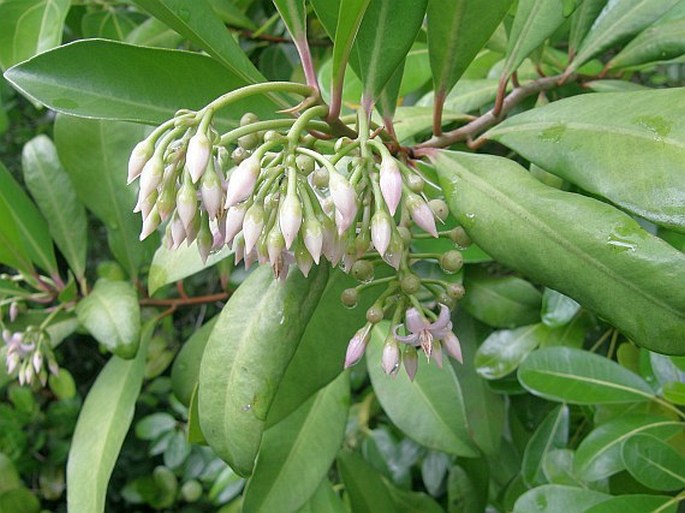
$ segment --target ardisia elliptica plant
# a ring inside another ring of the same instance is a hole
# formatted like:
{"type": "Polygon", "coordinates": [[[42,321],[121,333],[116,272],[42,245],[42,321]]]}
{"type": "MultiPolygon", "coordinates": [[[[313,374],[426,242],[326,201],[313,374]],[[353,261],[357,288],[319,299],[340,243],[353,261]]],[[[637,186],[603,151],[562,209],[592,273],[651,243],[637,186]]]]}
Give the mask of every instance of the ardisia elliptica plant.
{"type": "MultiPolygon", "coordinates": [[[[0,388],[14,380],[67,401],[86,389],[75,385],[58,343],[73,347],[86,332],[111,354],[81,405],[65,470],[68,513],[96,513],[137,504],[163,511],[188,502],[186,512],[406,512],[599,513],[626,510],[674,513],[684,499],[685,309],[685,0],[137,0],[121,2],[0,1],[0,65],[15,93],[58,112],[53,127],[24,145],[21,166],[28,194],[3,165],[0,172],[0,309],[7,376],[0,375],[0,388]],[[142,472],[116,471],[117,465],[140,461],[142,472]],[[103,227],[88,232],[86,208],[103,227]],[[126,438],[134,418],[137,442],[126,438]]],[[[9,493],[35,498],[19,481],[0,433],[0,484],[6,467],[14,484],[0,487],[0,513],[9,493]]],[[[64,488],[63,454],[46,467],[64,488]]],[[[26,389],[12,388],[7,396],[18,409],[26,389]]],[[[56,485],[40,498],[58,502],[62,490],[56,485]]],[[[92,381],[93,364],[76,369],[92,381]]]]}

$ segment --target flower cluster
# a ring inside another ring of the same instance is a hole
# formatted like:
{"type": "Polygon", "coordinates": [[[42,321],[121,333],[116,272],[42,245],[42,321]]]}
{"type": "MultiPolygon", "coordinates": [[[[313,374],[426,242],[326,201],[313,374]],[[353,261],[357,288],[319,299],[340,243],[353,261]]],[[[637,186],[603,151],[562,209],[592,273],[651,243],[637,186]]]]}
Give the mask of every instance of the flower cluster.
{"type": "Polygon", "coordinates": [[[7,329],[3,330],[2,335],[6,348],[6,363],[8,375],[12,375],[16,372],[20,385],[32,384],[37,378],[44,387],[47,383],[48,373],[44,365],[47,360],[47,367],[51,373],[57,375],[59,368],[49,344],[49,337],[42,331],[29,327],[25,332],[11,332],[7,329]]]}

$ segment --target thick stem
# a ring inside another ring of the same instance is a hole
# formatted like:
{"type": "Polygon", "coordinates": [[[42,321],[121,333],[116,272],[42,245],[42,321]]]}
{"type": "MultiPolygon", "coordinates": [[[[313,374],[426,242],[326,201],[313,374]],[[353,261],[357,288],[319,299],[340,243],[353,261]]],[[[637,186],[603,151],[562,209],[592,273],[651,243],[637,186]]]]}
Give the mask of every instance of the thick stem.
{"type": "Polygon", "coordinates": [[[217,98],[205,107],[205,110],[218,110],[229,104],[253,95],[280,92],[293,93],[305,97],[314,96],[317,92],[311,86],[292,82],[266,82],[262,83],[248,85],[227,93],[217,98]]]}
{"type": "Polygon", "coordinates": [[[160,299],[144,298],[139,300],[140,306],[160,306],[173,307],[188,306],[214,302],[226,300],[230,297],[230,293],[226,292],[208,295],[192,297],[165,299],[160,299]]]}
{"type": "Polygon", "coordinates": [[[446,95],[445,90],[441,89],[435,93],[434,100],[433,123],[433,135],[438,136],[442,135],[442,117],[446,95]]]}
{"type": "Polygon", "coordinates": [[[307,84],[318,92],[320,89],[316,73],[313,62],[309,45],[305,34],[303,37],[296,39],[294,42],[300,58],[307,84]]]}

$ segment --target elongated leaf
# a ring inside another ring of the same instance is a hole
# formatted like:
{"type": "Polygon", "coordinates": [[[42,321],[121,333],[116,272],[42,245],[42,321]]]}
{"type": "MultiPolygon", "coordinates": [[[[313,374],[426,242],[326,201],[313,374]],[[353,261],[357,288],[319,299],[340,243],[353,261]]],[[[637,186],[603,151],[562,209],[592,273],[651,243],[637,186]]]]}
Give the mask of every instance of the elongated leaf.
{"type": "Polygon", "coordinates": [[[60,44],[65,20],[70,4],[69,0],[7,0],[0,3],[0,67],[4,70],[15,64],[56,46],[60,44]]]}
{"type": "Polygon", "coordinates": [[[338,456],[338,468],[345,486],[354,513],[376,513],[382,511],[386,513],[399,513],[390,494],[379,473],[365,461],[362,457],[355,453],[344,451],[338,456]]]}
{"type": "Polygon", "coordinates": [[[331,89],[333,97],[341,93],[347,65],[355,38],[370,0],[340,0],[335,32],[332,62],[332,84],[331,89]]]}
{"type": "Polygon", "coordinates": [[[201,364],[202,356],[210,335],[219,316],[215,316],[192,334],[192,336],[186,341],[176,357],[173,364],[171,372],[171,377],[172,389],[177,399],[183,404],[187,406],[190,404],[193,392],[197,387],[201,364]]]}
{"type": "Polygon", "coordinates": [[[477,453],[469,433],[462,392],[451,366],[446,365],[440,370],[434,363],[428,364],[422,361],[413,383],[402,369],[395,378],[385,375],[380,363],[383,343],[390,327],[386,324],[381,324],[374,327],[366,353],[369,372],[374,389],[379,401],[392,421],[410,437],[427,447],[462,456],[475,457],[477,453]]]}
{"type": "Polygon", "coordinates": [[[583,0],[573,14],[571,20],[571,26],[569,36],[569,49],[571,55],[575,55],[576,51],[591,28],[595,20],[605,6],[608,0],[583,0]]]}
{"type": "Polygon", "coordinates": [[[663,491],[675,491],[685,489],[685,458],[674,448],[653,436],[641,434],[632,437],[624,442],[621,451],[622,458],[628,472],[638,481],[651,489],[663,491]]]}
{"type": "Polygon", "coordinates": [[[106,347],[109,351],[122,358],[133,358],[138,351],[140,336],[140,310],[135,288],[129,283],[121,281],[111,281],[103,278],[97,281],[91,293],[78,304],[77,311],[79,322],[92,334],[95,339],[106,347]]]}
{"type": "Polygon", "coordinates": [[[132,277],[136,276],[149,251],[155,247],[157,237],[150,237],[150,242],[140,243],[139,239],[142,223],[139,217],[131,212],[136,201],[136,190],[126,185],[126,168],[131,149],[146,133],[142,125],[81,119],[58,115],[54,128],[55,143],[59,157],[73,184],[78,197],[85,206],[103,222],[107,229],[109,246],[115,257],[132,277]]]}
{"type": "Polygon", "coordinates": [[[502,77],[509,77],[530,53],[543,43],[565,20],[564,6],[562,1],[534,0],[519,0],[518,6],[509,38],[506,57],[502,72],[502,77]]]}
{"type": "Polygon", "coordinates": [[[47,221],[51,237],[64,256],[78,280],[82,279],[85,273],[87,233],[86,215],[83,205],[77,198],[74,187],[68,175],[61,165],[54,145],[48,137],[42,135],[34,138],[23,147],[22,164],[25,183],[47,221]]]}
{"type": "Polygon", "coordinates": [[[158,19],[151,17],[140,24],[127,35],[126,42],[137,45],[144,46],[166,48],[176,48],[183,39],[179,34],[158,19]]]}
{"type": "Polygon", "coordinates": [[[610,495],[586,489],[560,485],[544,485],[532,489],[522,495],[515,503],[513,513],[556,513],[560,512],[569,513],[584,513],[589,507],[609,499],[610,495]]]}
{"type": "MultiPolygon", "coordinates": [[[[134,121],[156,125],[172,117],[179,108],[199,109],[221,94],[248,84],[245,79],[228,71],[211,58],[196,53],[155,48],[145,48],[123,43],[96,39],[77,41],[44,53],[14,67],[5,73],[5,78],[15,87],[31,98],[59,112],[85,117],[134,121]],[[92,66],[91,62],[98,62],[99,66],[92,66]]],[[[274,104],[262,96],[255,96],[235,103],[222,110],[217,121],[227,125],[236,125],[242,113],[249,111],[264,114],[273,112],[274,104]]]]}
{"type": "Polygon", "coordinates": [[[96,513],[104,512],[107,487],[111,473],[133,418],[136,401],[142,384],[145,365],[147,344],[155,328],[156,321],[151,321],[144,327],[141,338],[140,349],[136,358],[132,360],[125,360],[113,356],[101,372],[90,390],[79,415],[70,449],[67,466],[67,501],[69,513],[91,512],[96,513]]]}
{"type": "Polygon", "coordinates": [[[543,294],[542,303],[542,311],[541,315],[543,323],[552,328],[560,327],[569,323],[574,317],[580,308],[580,305],[572,299],[552,289],[546,288],[543,294]]]}
{"type": "Polygon", "coordinates": [[[357,35],[354,47],[356,58],[353,63],[358,63],[358,73],[363,85],[363,96],[370,101],[376,101],[383,88],[404,60],[415,39],[425,15],[427,0],[371,0],[365,13],[357,35]]]}
{"type": "Polygon", "coordinates": [[[644,31],[620,51],[618,55],[612,58],[608,65],[609,69],[617,69],[675,58],[685,53],[685,18],[664,23],[660,23],[649,28],[644,31]]]}
{"type": "Polygon", "coordinates": [[[397,68],[384,87],[379,96],[376,105],[377,109],[380,114],[387,129],[390,126],[396,110],[399,98],[400,89],[405,68],[406,58],[397,68]]]}
{"type": "MultiPolygon", "coordinates": [[[[0,224],[0,263],[4,264],[22,271],[28,275],[32,273],[33,269],[33,265],[23,242],[17,225],[13,222],[4,222],[0,224]]],[[[10,205],[0,197],[0,219],[4,219],[9,220],[13,218],[13,214],[10,205]]],[[[8,171],[0,161],[0,175],[5,175],[10,176],[8,171]]]]}
{"type": "Polygon", "coordinates": [[[562,347],[553,347],[537,351],[529,356],[519,368],[518,378],[522,385],[535,394],[554,400],[566,401],[575,404],[591,404],[631,402],[651,399],[655,395],[648,384],[637,375],[602,356],[582,350],[562,347]]]}
{"type": "Polygon", "coordinates": [[[285,419],[265,432],[257,464],[244,494],[243,513],[282,511],[284,513],[297,511],[314,493],[329,469],[342,443],[347,418],[350,392],[348,373],[343,373],[285,419]]]}
{"type": "Polygon", "coordinates": [[[650,415],[623,415],[597,427],[582,441],[577,450],[574,462],[574,469],[576,474],[586,481],[595,481],[607,477],[620,471],[625,468],[624,464],[621,458],[621,447],[624,442],[633,436],[642,433],[646,433],[665,438],[674,434],[683,429],[684,424],[676,421],[650,415]]]}
{"type": "Polygon", "coordinates": [[[241,285],[222,311],[203,354],[199,384],[199,409],[201,426],[207,440],[218,455],[229,463],[238,474],[247,475],[251,473],[265,427],[266,419],[279,383],[326,285],[328,272],[324,266],[319,266],[307,280],[298,272],[292,272],[284,285],[275,281],[268,267],[264,266],[251,274],[241,285]]]}
{"type": "Polygon", "coordinates": [[[447,513],[483,513],[486,507],[488,498],[488,485],[489,481],[488,466],[485,461],[473,460],[463,460],[465,465],[455,465],[450,470],[447,483],[447,492],[448,496],[447,513]],[[481,468],[485,471],[478,472],[481,468]],[[475,464],[469,464],[471,461],[475,464]]]}
{"type": "Polygon", "coordinates": [[[685,87],[667,90],[608,94],[587,95],[566,99],[512,118],[488,133],[488,137],[505,144],[544,169],[561,177],[592,193],[602,196],[632,213],[681,232],[685,231],[685,166],[683,162],[685,155],[685,87]],[[611,147],[614,151],[607,153],[606,147],[611,147]]]}
{"type": "Polygon", "coordinates": [[[477,350],[474,361],[478,374],[485,379],[499,379],[515,371],[523,360],[547,338],[549,329],[543,324],[539,323],[510,330],[501,330],[492,333],[477,350]]]}
{"type": "Polygon", "coordinates": [[[193,275],[231,256],[233,252],[228,247],[224,247],[220,251],[213,253],[203,262],[195,242],[189,246],[185,245],[173,250],[168,249],[162,244],[156,251],[150,265],[148,280],[148,292],[151,296],[163,286],[193,275]]]}
{"type": "Polygon", "coordinates": [[[394,501],[397,513],[444,513],[444,511],[436,501],[428,494],[421,492],[414,492],[402,489],[395,486],[386,481],[384,481],[388,490],[394,501]]]}
{"type": "Polygon", "coordinates": [[[518,270],[536,281],[567,295],[611,322],[637,343],[658,352],[680,354],[685,352],[685,289],[679,285],[685,281],[685,256],[659,239],[648,234],[631,218],[598,201],[548,187],[540,183],[516,163],[503,158],[442,151],[434,159],[452,212],[478,245],[501,262],[518,270]]]}
{"type": "Polygon", "coordinates": [[[546,482],[542,466],[548,453],[554,449],[560,449],[565,447],[568,441],[569,421],[569,408],[565,405],[561,405],[550,412],[536,430],[528,442],[523,457],[521,472],[525,484],[532,488],[546,482]]]}
{"type": "Polygon", "coordinates": [[[448,2],[437,0],[429,0],[427,15],[429,52],[435,92],[437,97],[444,97],[451,90],[499,25],[512,4],[512,0],[496,0],[489,2],[485,9],[480,0],[459,0],[448,2]]]}
{"type": "Polygon", "coordinates": [[[84,38],[92,38],[96,37],[109,39],[119,41],[124,41],[129,33],[137,26],[137,20],[133,19],[127,11],[115,9],[103,9],[103,10],[86,13],[81,20],[82,34],[84,38]]]}
{"type": "Polygon", "coordinates": [[[621,495],[595,505],[586,510],[585,513],[614,513],[618,512],[625,513],[676,513],[678,506],[673,497],[666,496],[646,495],[621,495]]]}
{"type": "MultiPolygon", "coordinates": [[[[14,232],[20,239],[20,243],[23,247],[23,251],[17,251],[28,256],[35,264],[53,275],[57,275],[57,265],[52,242],[46,221],[28,196],[4,166],[0,163],[0,212],[4,211],[7,215],[2,217],[2,229],[5,238],[11,241],[15,240],[14,232]]],[[[2,251],[14,252],[13,248],[6,248],[2,251]]]]}
{"type": "Polygon", "coordinates": [[[321,483],[314,494],[297,513],[345,513],[348,512],[329,481],[326,477],[321,483]]]}
{"type": "Polygon", "coordinates": [[[635,35],[655,21],[680,1],[678,0],[617,0],[608,2],[596,20],[579,48],[576,56],[569,66],[569,70],[574,70],[596,55],[628,37],[635,35]]]}
{"type": "Polygon", "coordinates": [[[274,3],[289,32],[294,40],[300,40],[306,37],[306,17],[305,0],[273,0],[274,3]]]}

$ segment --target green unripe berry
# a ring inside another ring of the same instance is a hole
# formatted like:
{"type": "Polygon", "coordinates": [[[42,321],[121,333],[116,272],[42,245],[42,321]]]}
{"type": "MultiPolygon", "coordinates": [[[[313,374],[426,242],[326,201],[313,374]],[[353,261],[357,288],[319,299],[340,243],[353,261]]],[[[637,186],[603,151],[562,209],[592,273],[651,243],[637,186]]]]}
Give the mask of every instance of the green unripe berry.
{"type": "Polygon", "coordinates": [[[259,119],[256,114],[249,112],[245,113],[245,115],[244,113],[239,122],[240,126],[245,126],[250,125],[259,121],[259,119]]]}
{"type": "Polygon", "coordinates": [[[384,312],[382,306],[378,304],[374,304],[368,309],[366,313],[366,317],[367,321],[373,324],[376,324],[380,322],[384,319],[384,312]]]}
{"type": "Polygon", "coordinates": [[[285,139],[285,136],[275,130],[267,130],[264,134],[263,138],[264,142],[279,142],[285,139]]]}
{"type": "Polygon", "coordinates": [[[307,175],[314,171],[315,166],[315,162],[313,158],[307,155],[300,154],[296,158],[296,166],[303,174],[307,175]]]}
{"type": "Polygon", "coordinates": [[[417,293],[421,286],[421,279],[417,275],[413,274],[407,274],[401,278],[400,283],[401,290],[406,294],[412,295],[417,293]]]}
{"type": "Polygon", "coordinates": [[[444,292],[440,292],[436,297],[437,302],[446,306],[451,310],[452,309],[456,306],[456,300],[451,297],[446,293],[444,292]]]}
{"type": "Polygon", "coordinates": [[[463,298],[465,294],[465,290],[462,284],[458,283],[451,283],[447,285],[446,290],[447,295],[456,300],[459,300],[463,298]]]}
{"type": "Polygon", "coordinates": [[[255,148],[259,145],[260,141],[260,136],[256,133],[251,133],[243,136],[238,139],[239,146],[247,150],[251,150],[255,148]]]}
{"type": "Polygon", "coordinates": [[[346,307],[352,308],[356,306],[358,302],[359,294],[356,288],[348,288],[343,291],[341,295],[341,301],[346,307]]]}
{"type": "Polygon", "coordinates": [[[312,182],[315,187],[324,188],[328,187],[329,183],[329,171],[325,168],[320,168],[313,172],[312,182]]]}
{"type": "Polygon", "coordinates": [[[436,217],[442,221],[445,221],[449,213],[448,205],[443,200],[439,199],[433,199],[428,202],[429,206],[436,217]]]}
{"type": "Polygon", "coordinates": [[[447,273],[456,273],[462,268],[463,264],[463,257],[461,253],[457,250],[450,250],[445,253],[440,257],[439,262],[441,269],[447,273]]]}
{"type": "Polygon", "coordinates": [[[238,165],[249,156],[249,152],[242,147],[238,146],[239,147],[235,148],[231,154],[231,158],[233,162],[236,166],[238,165]]]}
{"type": "Polygon", "coordinates": [[[411,191],[415,193],[419,193],[423,190],[424,184],[424,180],[419,176],[413,173],[409,173],[406,178],[406,182],[411,191]]]}
{"type": "Polygon", "coordinates": [[[191,503],[198,501],[201,498],[203,491],[202,485],[198,481],[193,479],[185,482],[181,488],[181,495],[186,502],[191,503]]]}
{"type": "Polygon", "coordinates": [[[472,242],[471,238],[469,236],[466,232],[463,227],[460,226],[455,228],[449,232],[449,238],[457,245],[462,248],[466,248],[470,246],[472,242]]]}
{"type": "Polygon", "coordinates": [[[372,263],[367,260],[358,260],[353,264],[350,272],[353,277],[357,280],[364,283],[368,282],[372,280],[374,276],[374,268],[372,263]]]}

